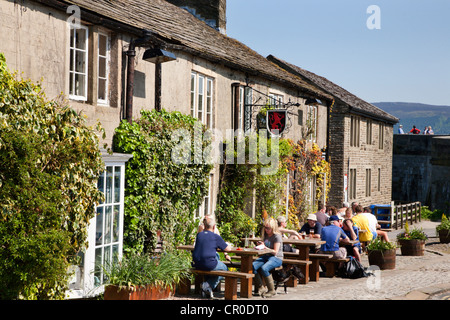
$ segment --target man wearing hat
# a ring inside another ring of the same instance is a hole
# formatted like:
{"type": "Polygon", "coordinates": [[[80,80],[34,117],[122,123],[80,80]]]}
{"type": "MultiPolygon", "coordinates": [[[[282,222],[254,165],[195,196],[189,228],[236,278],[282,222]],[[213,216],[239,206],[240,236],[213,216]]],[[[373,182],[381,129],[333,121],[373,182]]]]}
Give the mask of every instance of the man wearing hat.
{"type": "Polygon", "coordinates": [[[323,227],[317,220],[317,218],[315,214],[309,214],[307,218],[307,222],[304,224],[300,230],[300,233],[304,232],[314,238],[320,238],[320,235],[323,227]],[[313,231],[313,235],[312,233],[311,231],[313,231]]]}
{"type": "Polygon", "coordinates": [[[347,257],[347,251],[345,247],[340,247],[339,244],[340,240],[344,244],[349,244],[349,239],[344,232],[340,226],[339,216],[333,215],[329,219],[330,225],[322,228],[321,236],[321,240],[326,241],[326,243],[321,246],[320,253],[333,254],[333,258],[337,258],[338,259],[347,257]]]}

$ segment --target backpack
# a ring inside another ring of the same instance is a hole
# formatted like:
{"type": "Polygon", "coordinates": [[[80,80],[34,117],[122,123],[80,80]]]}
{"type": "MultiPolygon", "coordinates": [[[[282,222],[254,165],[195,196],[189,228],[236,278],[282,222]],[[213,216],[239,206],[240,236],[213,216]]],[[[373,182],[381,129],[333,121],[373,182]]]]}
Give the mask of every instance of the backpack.
{"type": "Polygon", "coordinates": [[[339,272],[338,270],[338,275],[344,278],[357,279],[357,278],[368,277],[368,275],[365,271],[364,268],[361,263],[354,258],[355,257],[349,256],[350,260],[344,264],[344,266],[340,268],[339,272]]]}

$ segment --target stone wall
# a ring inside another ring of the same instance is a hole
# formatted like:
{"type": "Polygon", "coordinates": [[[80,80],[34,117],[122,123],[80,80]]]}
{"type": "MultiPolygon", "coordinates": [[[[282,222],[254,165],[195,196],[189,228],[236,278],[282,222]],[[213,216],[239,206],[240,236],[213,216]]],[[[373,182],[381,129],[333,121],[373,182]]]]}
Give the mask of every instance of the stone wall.
{"type": "Polygon", "coordinates": [[[450,194],[450,136],[416,135],[396,135],[394,137],[393,178],[392,184],[393,186],[393,200],[408,202],[420,201],[424,205],[429,206],[432,210],[436,209],[449,210],[450,194]]]}
{"type": "Polygon", "coordinates": [[[386,123],[371,119],[362,116],[358,116],[360,121],[359,140],[359,146],[350,146],[351,126],[351,114],[349,108],[343,105],[337,104],[333,107],[330,118],[330,144],[329,148],[330,162],[332,168],[331,187],[328,203],[334,206],[340,207],[344,201],[352,202],[355,201],[364,206],[368,206],[374,204],[390,204],[392,192],[392,164],[393,126],[386,123]],[[356,169],[356,195],[353,199],[348,193],[349,187],[349,169],[356,169]],[[366,195],[366,169],[371,169],[370,186],[370,195],[366,195]],[[370,143],[367,143],[367,122],[371,120],[372,132],[372,138],[370,143]],[[379,129],[381,124],[384,132],[383,138],[383,148],[379,148],[380,133],[379,129]],[[345,179],[347,175],[347,186],[345,179]]]}

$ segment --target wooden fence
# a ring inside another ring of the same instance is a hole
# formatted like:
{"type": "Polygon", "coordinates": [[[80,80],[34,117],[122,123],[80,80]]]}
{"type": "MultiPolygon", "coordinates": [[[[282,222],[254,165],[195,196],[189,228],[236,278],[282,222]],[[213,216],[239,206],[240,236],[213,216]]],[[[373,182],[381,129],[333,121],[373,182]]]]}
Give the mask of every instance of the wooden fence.
{"type": "Polygon", "coordinates": [[[416,202],[405,204],[395,204],[392,202],[389,208],[385,206],[381,207],[374,206],[373,210],[373,214],[377,217],[378,222],[381,226],[382,229],[396,229],[403,228],[406,221],[411,225],[421,221],[421,202],[416,202]],[[387,214],[387,208],[389,211],[387,214]]]}

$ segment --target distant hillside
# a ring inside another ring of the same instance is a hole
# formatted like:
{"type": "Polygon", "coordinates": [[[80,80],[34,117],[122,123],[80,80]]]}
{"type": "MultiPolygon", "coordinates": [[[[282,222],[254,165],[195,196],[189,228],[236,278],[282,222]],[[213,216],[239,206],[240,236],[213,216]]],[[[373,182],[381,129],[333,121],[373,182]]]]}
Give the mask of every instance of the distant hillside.
{"type": "Polygon", "coordinates": [[[444,106],[415,103],[393,102],[376,102],[372,104],[400,119],[399,123],[394,126],[394,133],[398,133],[398,125],[402,123],[405,133],[410,131],[413,125],[422,131],[427,126],[431,126],[435,134],[450,134],[450,106],[444,106]]]}

